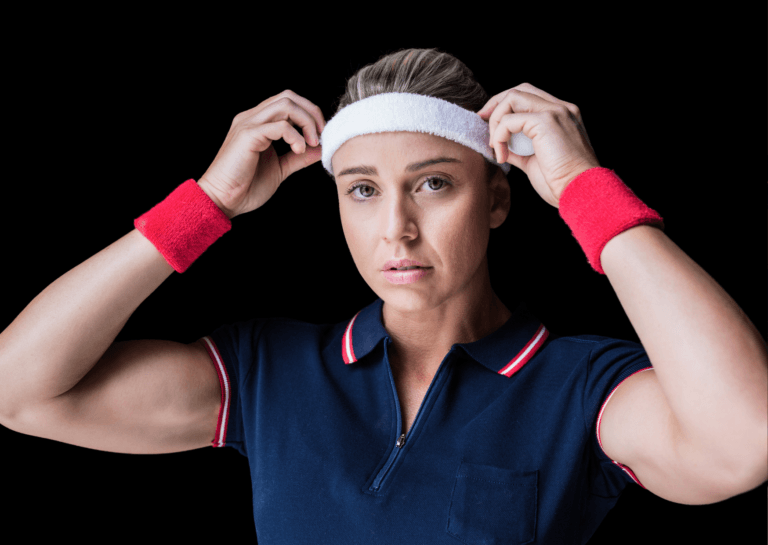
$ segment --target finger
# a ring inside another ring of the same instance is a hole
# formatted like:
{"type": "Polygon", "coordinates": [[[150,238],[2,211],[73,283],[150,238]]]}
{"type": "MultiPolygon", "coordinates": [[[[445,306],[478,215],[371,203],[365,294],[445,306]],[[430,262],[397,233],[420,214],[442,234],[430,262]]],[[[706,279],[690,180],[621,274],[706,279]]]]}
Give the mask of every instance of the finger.
{"type": "Polygon", "coordinates": [[[579,109],[575,104],[564,101],[528,83],[523,83],[515,87],[515,89],[534,95],[559,105],[564,106],[581,122],[581,114],[579,109]]]}
{"type": "Polygon", "coordinates": [[[319,142],[319,135],[324,128],[325,122],[321,110],[313,103],[289,90],[287,90],[265,100],[257,106],[241,113],[234,117],[233,125],[248,123],[254,123],[259,124],[280,119],[291,119],[303,128],[306,139],[311,142],[319,142]],[[289,110],[294,115],[286,114],[289,110]]]}
{"type": "Polygon", "coordinates": [[[495,95],[477,112],[481,117],[485,118],[491,115],[493,111],[500,102],[509,91],[510,90],[506,90],[502,92],[495,95]]]}
{"type": "Polygon", "coordinates": [[[262,124],[248,128],[246,132],[254,143],[252,150],[259,153],[264,151],[270,146],[272,142],[281,138],[288,144],[294,152],[298,154],[303,153],[306,149],[306,143],[302,135],[286,120],[275,121],[275,122],[262,124]]]}
{"type": "Polygon", "coordinates": [[[312,164],[320,160],[322,156],[322,146],[307,148],[306,153],[296,154],[293,150],[279,157],[280,167],[282,175],[284,176],[282,181],[295,172],[312,164]]]}
{"type": "Polygon", "coordinates": [[[564,101],[557,98],[543,90],[534,86],[529,83],[525,82],[513,87],[515,89],[532,94],[536,95],[549,101],[564,105],[564,101]]]}
{"type": "Polygon", "coordinates": [[[298,127],[301,127],[305,139],[313,145],[319,142],[319,130],[314,117],[302,107],[286,96],[269,105],[250,120],[251,123],[260,124],[282,120],[290,121],[298,127]]]}
{"type": "Polygon", "coordinates": [[[318,133],[318,136],[323,130],[326,123],[321,109],[316,105],[307,99],[298,95],[294,95],[293,100],[313,117],[315,121],[318,133]]]}
{"type": "Polygon", "coordinates": [[[324,128],[326,123],[321,109],[315,104],[304,97],[290,90],[286,90],[264,102],[269,104],[283,98],[288,98],[309,113],[315,121],[318,130],[318,134],[321,133],[324,128]]]}
{"type": "Polygon", "coordinates": [[[580,109],[575,104],[564,101],[536,87],[529,83],[525,82],[518,85],[508,90],[502,92],[494,96],[478,113],[482,118],[490,117],[496,107],[510,91],[515,90],[532,94],[552,103],[564,106],[574,115],[579,122],[582,122],[580,109]]]}
{"type": "Polygon", "coordinates": [[[522,133],[532,140],[536,135],[536,131],[532,129],[542,122],[539,112],[528,112],[526,113],[512,113],[504,115],[499,121],[497,128],[491,139],[490,144],[500,163],[507,162],[510,157],[519,158],[515,154],[511,153],[508,148],[508,143],[513,133],[522,133]]]}
{"type": "MultiPolygon", "coordinates": [[[[551,110],[563,110],[563,105],[553,103],[546,99],[533,94],[515,89],[511,89],[494,111],[489,120],[489,125],[490,141],[498,141],[497,130],[500,120],[505,116],[511,113],[524,113],[541,112],[551,110]]],[[[525,136],[532,138],[529,134],[525,136]]]]}

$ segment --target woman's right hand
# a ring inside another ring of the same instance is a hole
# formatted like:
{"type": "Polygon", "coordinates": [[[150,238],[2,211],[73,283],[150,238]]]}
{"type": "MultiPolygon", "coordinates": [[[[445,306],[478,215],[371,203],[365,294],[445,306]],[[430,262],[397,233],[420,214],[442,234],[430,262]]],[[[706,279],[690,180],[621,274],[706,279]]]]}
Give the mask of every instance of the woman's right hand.
{"type": "Polygon", "coordinates": [[[320,160],[322,151],[318,138],[325,126],[322,110],[313,103],[288,89],[267,99],[252,109],[236,115],[222,146],[205,174],[198,180],[198,184],[229,218],[257,209],[270,199],[282,182],[293,173],[320,160]],[[272,141],[282,138],[291,146],[291,151],[280,157],[276,155],[272,141]],[[302,128],[303,137],[294,127],[291,122],[302,128]]]}

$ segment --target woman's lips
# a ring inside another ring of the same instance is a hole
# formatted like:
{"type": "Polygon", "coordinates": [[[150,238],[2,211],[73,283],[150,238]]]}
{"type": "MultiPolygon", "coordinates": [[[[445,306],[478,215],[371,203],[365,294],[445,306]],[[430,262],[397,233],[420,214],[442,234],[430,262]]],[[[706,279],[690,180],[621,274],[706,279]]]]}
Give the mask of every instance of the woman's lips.
{"type": "Polygon", "coordinates": [[[400,271],[394,270],[386,270],[382,271],[385,277],[390,283],[397,284],[409,284],[417,281],[431,272],[432,267],[425,267],[416,269],[400,271]]]}

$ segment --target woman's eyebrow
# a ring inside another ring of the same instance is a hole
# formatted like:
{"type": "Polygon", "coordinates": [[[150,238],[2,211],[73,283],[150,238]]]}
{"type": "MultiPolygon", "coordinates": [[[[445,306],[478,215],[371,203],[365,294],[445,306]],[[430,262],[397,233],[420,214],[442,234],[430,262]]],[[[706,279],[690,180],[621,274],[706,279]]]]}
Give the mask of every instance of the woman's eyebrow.
{"type": "MultiPolygon", "coordinates": [[[[405,172],[414,172],[434,164],[447,162],[452,163],[462,163],[459,159],[448,157],[438,157],[423,161],[412,163],[406,166],[405,172]]],[[[345,175],[356,174],[371,176],[377,176],[378,174],[376,167],[364,165],[346,169],[335,176],[340,177],[345,175]]]]}

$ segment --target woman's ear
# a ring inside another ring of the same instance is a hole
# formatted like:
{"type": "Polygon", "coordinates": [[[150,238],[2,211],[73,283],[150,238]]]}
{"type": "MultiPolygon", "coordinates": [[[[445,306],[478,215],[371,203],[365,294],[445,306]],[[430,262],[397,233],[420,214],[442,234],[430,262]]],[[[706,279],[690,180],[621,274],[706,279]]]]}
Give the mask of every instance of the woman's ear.
{"type": "Polygon", "coordinates": [[[496,172],[491,180],[489,187],[490,199],[491,204],[490,209],[490,229],[496,228],[503,224],[507,217],[511,206],[511,192],[507,178],[501,168],[497,168],[496,172]]]}

